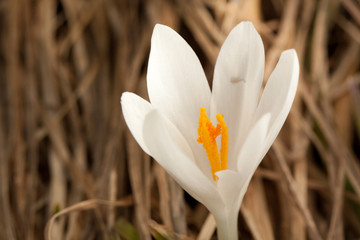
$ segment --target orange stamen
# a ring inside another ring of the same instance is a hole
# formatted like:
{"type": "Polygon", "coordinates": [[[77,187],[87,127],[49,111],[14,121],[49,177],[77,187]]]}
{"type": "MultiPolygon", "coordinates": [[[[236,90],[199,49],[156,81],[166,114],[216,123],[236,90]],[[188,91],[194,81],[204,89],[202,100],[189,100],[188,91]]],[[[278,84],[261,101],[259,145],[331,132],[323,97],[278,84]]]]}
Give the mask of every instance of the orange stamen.
{"type": "Polygon", "coordinates": [[[207,115],[204,107],[200,107],[200,111],[199,126],[198,131],[199,137],[197,140],[198,142],[203,144],[203,146],[206,151],[211,168],[211,170],[214,181],[218,181],[218,177],[214,174],[218,171],[225,170],[227,169],[228,143],[228,139],[229,137],[227,133],[228,128],[226,125],[222,114],[217,114],[216,118],[219,123],[216,127],[212,124],[207,115]],[[218,149],[216,139],[221,134],[221,142],[220,155],[218,149]]]}

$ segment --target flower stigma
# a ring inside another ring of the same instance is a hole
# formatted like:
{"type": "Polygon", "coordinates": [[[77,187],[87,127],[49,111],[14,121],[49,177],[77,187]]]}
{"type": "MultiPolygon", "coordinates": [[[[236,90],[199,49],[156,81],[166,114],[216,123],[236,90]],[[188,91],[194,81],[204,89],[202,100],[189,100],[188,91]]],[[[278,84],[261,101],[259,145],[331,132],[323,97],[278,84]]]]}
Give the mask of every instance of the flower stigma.
{"type": "Polygon", "coordinates": [[[211,170],[214,181],[218,181],[218,177],[215,174],[216,172],[227,169],[228,144],[228,139],[229,137],[227,132],[228,128],[226,125],[222,115],[217,113],[216,118],[218,122],[216,127],[212,124],[208,117],[206,113],[206,109],[204,107],[200,107],[200,113],[198,133],[199,137],[198,136],[197,142],[203,144],[203,147],[206,151],[207,155],[211,168],[211,170]],[[218,147],[217,145],[216,138],[221,134],[221,142],[220,151],[218,151],[218,147]]]}

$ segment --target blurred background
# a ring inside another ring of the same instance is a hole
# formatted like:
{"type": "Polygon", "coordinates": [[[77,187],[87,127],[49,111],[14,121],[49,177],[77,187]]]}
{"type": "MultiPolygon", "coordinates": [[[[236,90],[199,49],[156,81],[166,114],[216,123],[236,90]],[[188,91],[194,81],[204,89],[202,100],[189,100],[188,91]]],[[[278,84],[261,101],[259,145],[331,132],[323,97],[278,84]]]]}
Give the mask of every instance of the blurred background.
{"type": "Polygon", "coordinates": [[[114,240],[121,239],[216,239],[216,229],[214,221],[205,208],[181,190],[155,162],[140,149],[125,125],[119,102],[123,91],[132,91],[147,99],[146,74],[152,30],[156,23],[166,24],[176,30],[193,48],[200,59],[210,83],[219,48],[232,27],[244,20],[251,20],[262,37],[266,52],[265,82],[276,64],[281,52],[286,49],[296,48],[301,68],[300,82],[294,105],[279,136],[253,177],[239,214],[239,235],[241,239],[271,240],[276,239],[360,239],[360,77],[359,72],[360,50],[360,0],[354,0],[74,0],[1,0],[0,5],[0,239],[51,239],[55,240],[96,239],[114,240]]]}

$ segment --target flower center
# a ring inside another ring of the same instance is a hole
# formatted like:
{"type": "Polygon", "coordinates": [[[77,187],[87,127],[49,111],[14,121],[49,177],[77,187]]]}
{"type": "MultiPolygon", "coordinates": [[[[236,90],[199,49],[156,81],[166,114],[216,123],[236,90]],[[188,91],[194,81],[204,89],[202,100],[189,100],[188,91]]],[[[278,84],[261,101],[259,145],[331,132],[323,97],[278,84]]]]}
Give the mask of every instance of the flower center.
{"type": "Polygon", "coordinates": [[[218,181],[218,177],[215,174],[216,172],[227,169],[228,144],[228,139],[229,137],[227,133],[228,128],[226,125],[222,115],[217,113],[216,118],[218,122],[216,127],[212,124],[208,117],[206,113],[206,109],[201,106],[200,111],[199,125],[198,132],[199,137],[197,140],[198,143],[202,143],[203,147],[206,151],[207,155],[211,168],[211,170],[214,181],[218,181]],[[221,146],[219,153],[216,138],[221,134],[221,146]]]}

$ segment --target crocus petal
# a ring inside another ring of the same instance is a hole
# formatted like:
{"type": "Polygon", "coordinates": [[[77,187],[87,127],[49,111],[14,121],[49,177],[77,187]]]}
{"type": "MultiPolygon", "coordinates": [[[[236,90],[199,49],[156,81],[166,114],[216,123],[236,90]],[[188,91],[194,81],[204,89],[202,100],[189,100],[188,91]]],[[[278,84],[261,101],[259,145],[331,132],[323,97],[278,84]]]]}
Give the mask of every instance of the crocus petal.
{"type": "MultiPolygon", "coordinates": [[[[239,147],[246,136],[255,112],[259,97],[260,88],[263,80],[264,66],[264,47],[260,36],[250,22],[242,22],[233,29],[225,41],[221,49],[215,66],[211,105],[211,117],[213,122],[217,113],[223,114],[227,125],[229,128],[229,159],[233,159],[237,156],[239,147]]],[[[236,169],[236,162],[231,160],[228,164],[230,169],[236,169]]]]}
{"type": "MultiPolygon", "coordinates": [[[[239,209],[242,200],[245,193],[242,190],[247,180],[247,175],[245,174],[239,174],[238,172],[230,170],[224,170],[216,173],[216,174],[219,178],[217,182],[217,187],[227,209],[232,211],[235,209],[239,209]]],[[[225,209],[221,209],[222,212],[225,209]]]]}
{"type": "Polygon", "coordinates": [[[167,129],[174,127],[175,126],[168,126],[164,117],[160,114],[158,110],[155,109],[150,111],[145,118],[143,133],[144,142],[149,150],[151,155],[177,182],[184,189],[192,196],[211,210],[217,206],[222,202],[215,185],[198,167],[181,149],[173,140],[167,129]]]}
{"type": "Polygon", "coordinates": [[[283,52],[280,57],[279,61],[271,75],[265,88],[256,112],[256,119],[260,118],[265,114],[270,113],[271,117],[269,125],[269,130],[266,139],[266,141],[262,147],[262,152],[261,156],[263,157],[266,153],[277,136],[287,117],[293,102],[295,96],[298,83],[299,73],[299,65],[297,55],[295,49],[291,49],[283,52]]]}
{"type": "Polygon", "coordinates": [[[211,92],[202,67],[196,55],[186,41],[173,30],[169,27],[157,24],[154,29],[151,42],[151,50],[149,60],[147,79],[150,102],[158,109],[183,133],[194,153],[197,160],[197,164],[203,169],[209,170],[208,162],[206,160],[206,154],[201,149],[201,145],[196,142],[197,136],[198,121],[201,107],[209,109],[211,92]]]}
{"type": "Polygon", "coordinates": [[[125,92],[122,94],[121,101],[122,110],[124,117],[125,121],[129,128],[132,134],[140,146],[143,150],[145,152],[149,155],[149,151],[144,143],[142,131],[145,117],[153,107],[150,103],[135,94],[129,92],[125,92]]]}
{"type": "Polygon", "coordinates": [[[265,144],[271,118],[271,114],[267,113],[260,118],[255,124],[246,139],[242,147],[239,155],[237,160],[237,164],[238,172],[242,175],[249,180],[252,176],[263,157],[263,144],[265,144]]]}

